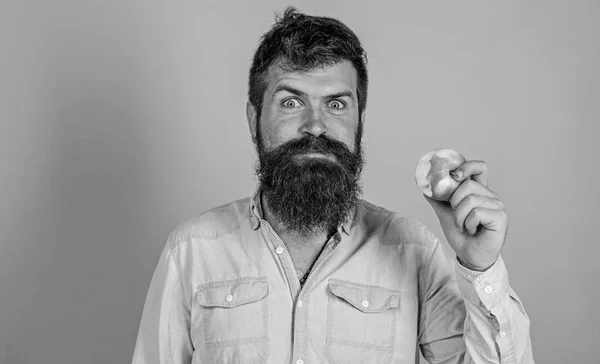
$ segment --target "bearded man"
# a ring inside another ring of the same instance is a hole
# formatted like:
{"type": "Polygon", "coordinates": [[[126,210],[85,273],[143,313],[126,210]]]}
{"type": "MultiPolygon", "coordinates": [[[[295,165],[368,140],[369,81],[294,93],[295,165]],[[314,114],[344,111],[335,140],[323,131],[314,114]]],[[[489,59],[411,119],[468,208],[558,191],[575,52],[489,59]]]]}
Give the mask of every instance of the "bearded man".
{"type": "Polygon", "coordinates": [[[500,256],[507,228],[506,212],[496,193],[487,188],[487,165],[481,161],[467,161],[454,171],[460,185],[448,204],[426,199],[434,207],[447,238],[456,253],[458,262],[448,262],[439,241],[422,223],[361,200],[360,175],[363,164],[361,140],[365,115],[368,82],[366,55],[356,35],[340,21],[327,17],[308,16],[289,7],[261,40],[250,69],[247,120],[258,154],[257,174],[260,180],[255,195],[207,211],[176,228],[168,239],[151,282],[140,326],[133,359],[133,364],[232,363],[417,363],[420,353],[431,363],[533,363],[528,318],[519,299],[510,287],[505,266],[500,256]]]}

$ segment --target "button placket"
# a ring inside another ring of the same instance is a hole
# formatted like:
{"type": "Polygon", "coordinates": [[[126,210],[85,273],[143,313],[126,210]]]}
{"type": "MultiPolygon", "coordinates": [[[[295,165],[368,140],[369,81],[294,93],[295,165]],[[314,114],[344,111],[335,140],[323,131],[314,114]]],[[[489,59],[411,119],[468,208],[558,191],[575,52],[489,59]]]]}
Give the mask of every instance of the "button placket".
{"type": "Polygon", "coordinates": [[[279,258],[279,263],[283,269],[290,291],[291,297],[293,301],[300,291],[300,285],[296,278],[296,273],[291,258],[289,254],[285,254],[284,242],[279,237],[267,221],[261,219],[261,228],[267,244],[271,244],[276,247],[275,252],[279,258]]]}

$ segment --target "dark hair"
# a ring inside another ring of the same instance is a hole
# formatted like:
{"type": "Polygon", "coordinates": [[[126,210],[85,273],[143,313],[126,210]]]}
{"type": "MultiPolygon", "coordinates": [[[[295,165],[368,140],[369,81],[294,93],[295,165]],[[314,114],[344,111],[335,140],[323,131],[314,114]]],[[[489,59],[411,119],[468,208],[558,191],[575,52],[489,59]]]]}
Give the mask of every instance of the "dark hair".
{"type": "Polygon", "coordinates": [[[339,20],[333,18],[320,16],[311,16],[298,12],[295,8],[290,6],[285,9],[283,16],[276,16],[276,21],[272,28],[261,37],[261,41],[254,55],[249,77],[249,89],[248,94],[249,100],[257,110],[257,118],[260,118],[263,97],[267,87],[267,72],[272,64],[279,62],[281,66],[291,70],[302,71],[308,71],[323,66],[330,66],[346,60],[351,61],[357,72],[357,93],[359,117],[366,106],[368,82],[367,67],[367,55],[355,33],[339,20]]]}

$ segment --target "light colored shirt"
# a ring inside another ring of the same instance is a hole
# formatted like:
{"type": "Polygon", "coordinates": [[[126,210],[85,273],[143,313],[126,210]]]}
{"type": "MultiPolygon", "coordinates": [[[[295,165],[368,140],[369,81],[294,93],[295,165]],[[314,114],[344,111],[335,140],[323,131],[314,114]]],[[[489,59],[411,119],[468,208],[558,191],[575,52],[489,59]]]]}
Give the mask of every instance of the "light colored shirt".
{"type": "Polygon", "coordinates": [[[302,288],[285,244],[262,216],[259,194],[243,199],[207,211],[177,227],[169,236],[151,281],[144,307],[132,364],[284,363],[303,364],[332,363],[419,363],[418,350],[431,363],[534,363],[529,332],[529,319],[520,300],[510,287],[507,273],[502,257],[486,272],[473,272],[446,258],[440,240],[422,224],[406,216],[392,212],[361,200],[352,216],[326,244],[302,288]]]}

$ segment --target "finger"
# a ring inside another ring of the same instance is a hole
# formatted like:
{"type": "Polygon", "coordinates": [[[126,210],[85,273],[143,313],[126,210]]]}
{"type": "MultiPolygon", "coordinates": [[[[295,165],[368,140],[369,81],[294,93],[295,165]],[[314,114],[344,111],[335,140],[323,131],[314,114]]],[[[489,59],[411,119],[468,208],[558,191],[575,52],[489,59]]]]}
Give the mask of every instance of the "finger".
{"type": "Polygon", "coordinates": [[[463,228],[467,217],[475,208],[481,208],[494,209],[499,210],[504,209],[504,204],[499,200],[484,196],[478,195],[467,195],[461,202],[454,211],[454,222],[457,228],[461,232],[463,232],[463,228]]]}
{"type": "Polygon", "coordinates": [[[490,189],[476,181],[468,179],[462,182],[453,194],[450,199],[450,204],[453,210],[459,205],[466,196],[471,195],[480,195],[500,200],[499,199],[499,195],[490,189]]]}
{"type": "Polygon", "coordinates": [[[451,175],[453,176],[456,181],[464,181],[470,179],[472,179],[480,183],[485,186],[487,186],[488,176],[488,169],[486,161],[475,160],[471,160],[463,163],[459,167],[452,171],[451,175]]]}
{"type": "Polygon", "coordinates": [[[471,235],[475,234],[479,225],[482,225],[486,229],[492,231],[500,231],[506,228],[507,224],[507,213],[503,210],[491,209],[482,207],[478,207],[471,210],[471,211],[465,220],[464,226],[471,235]]]}

